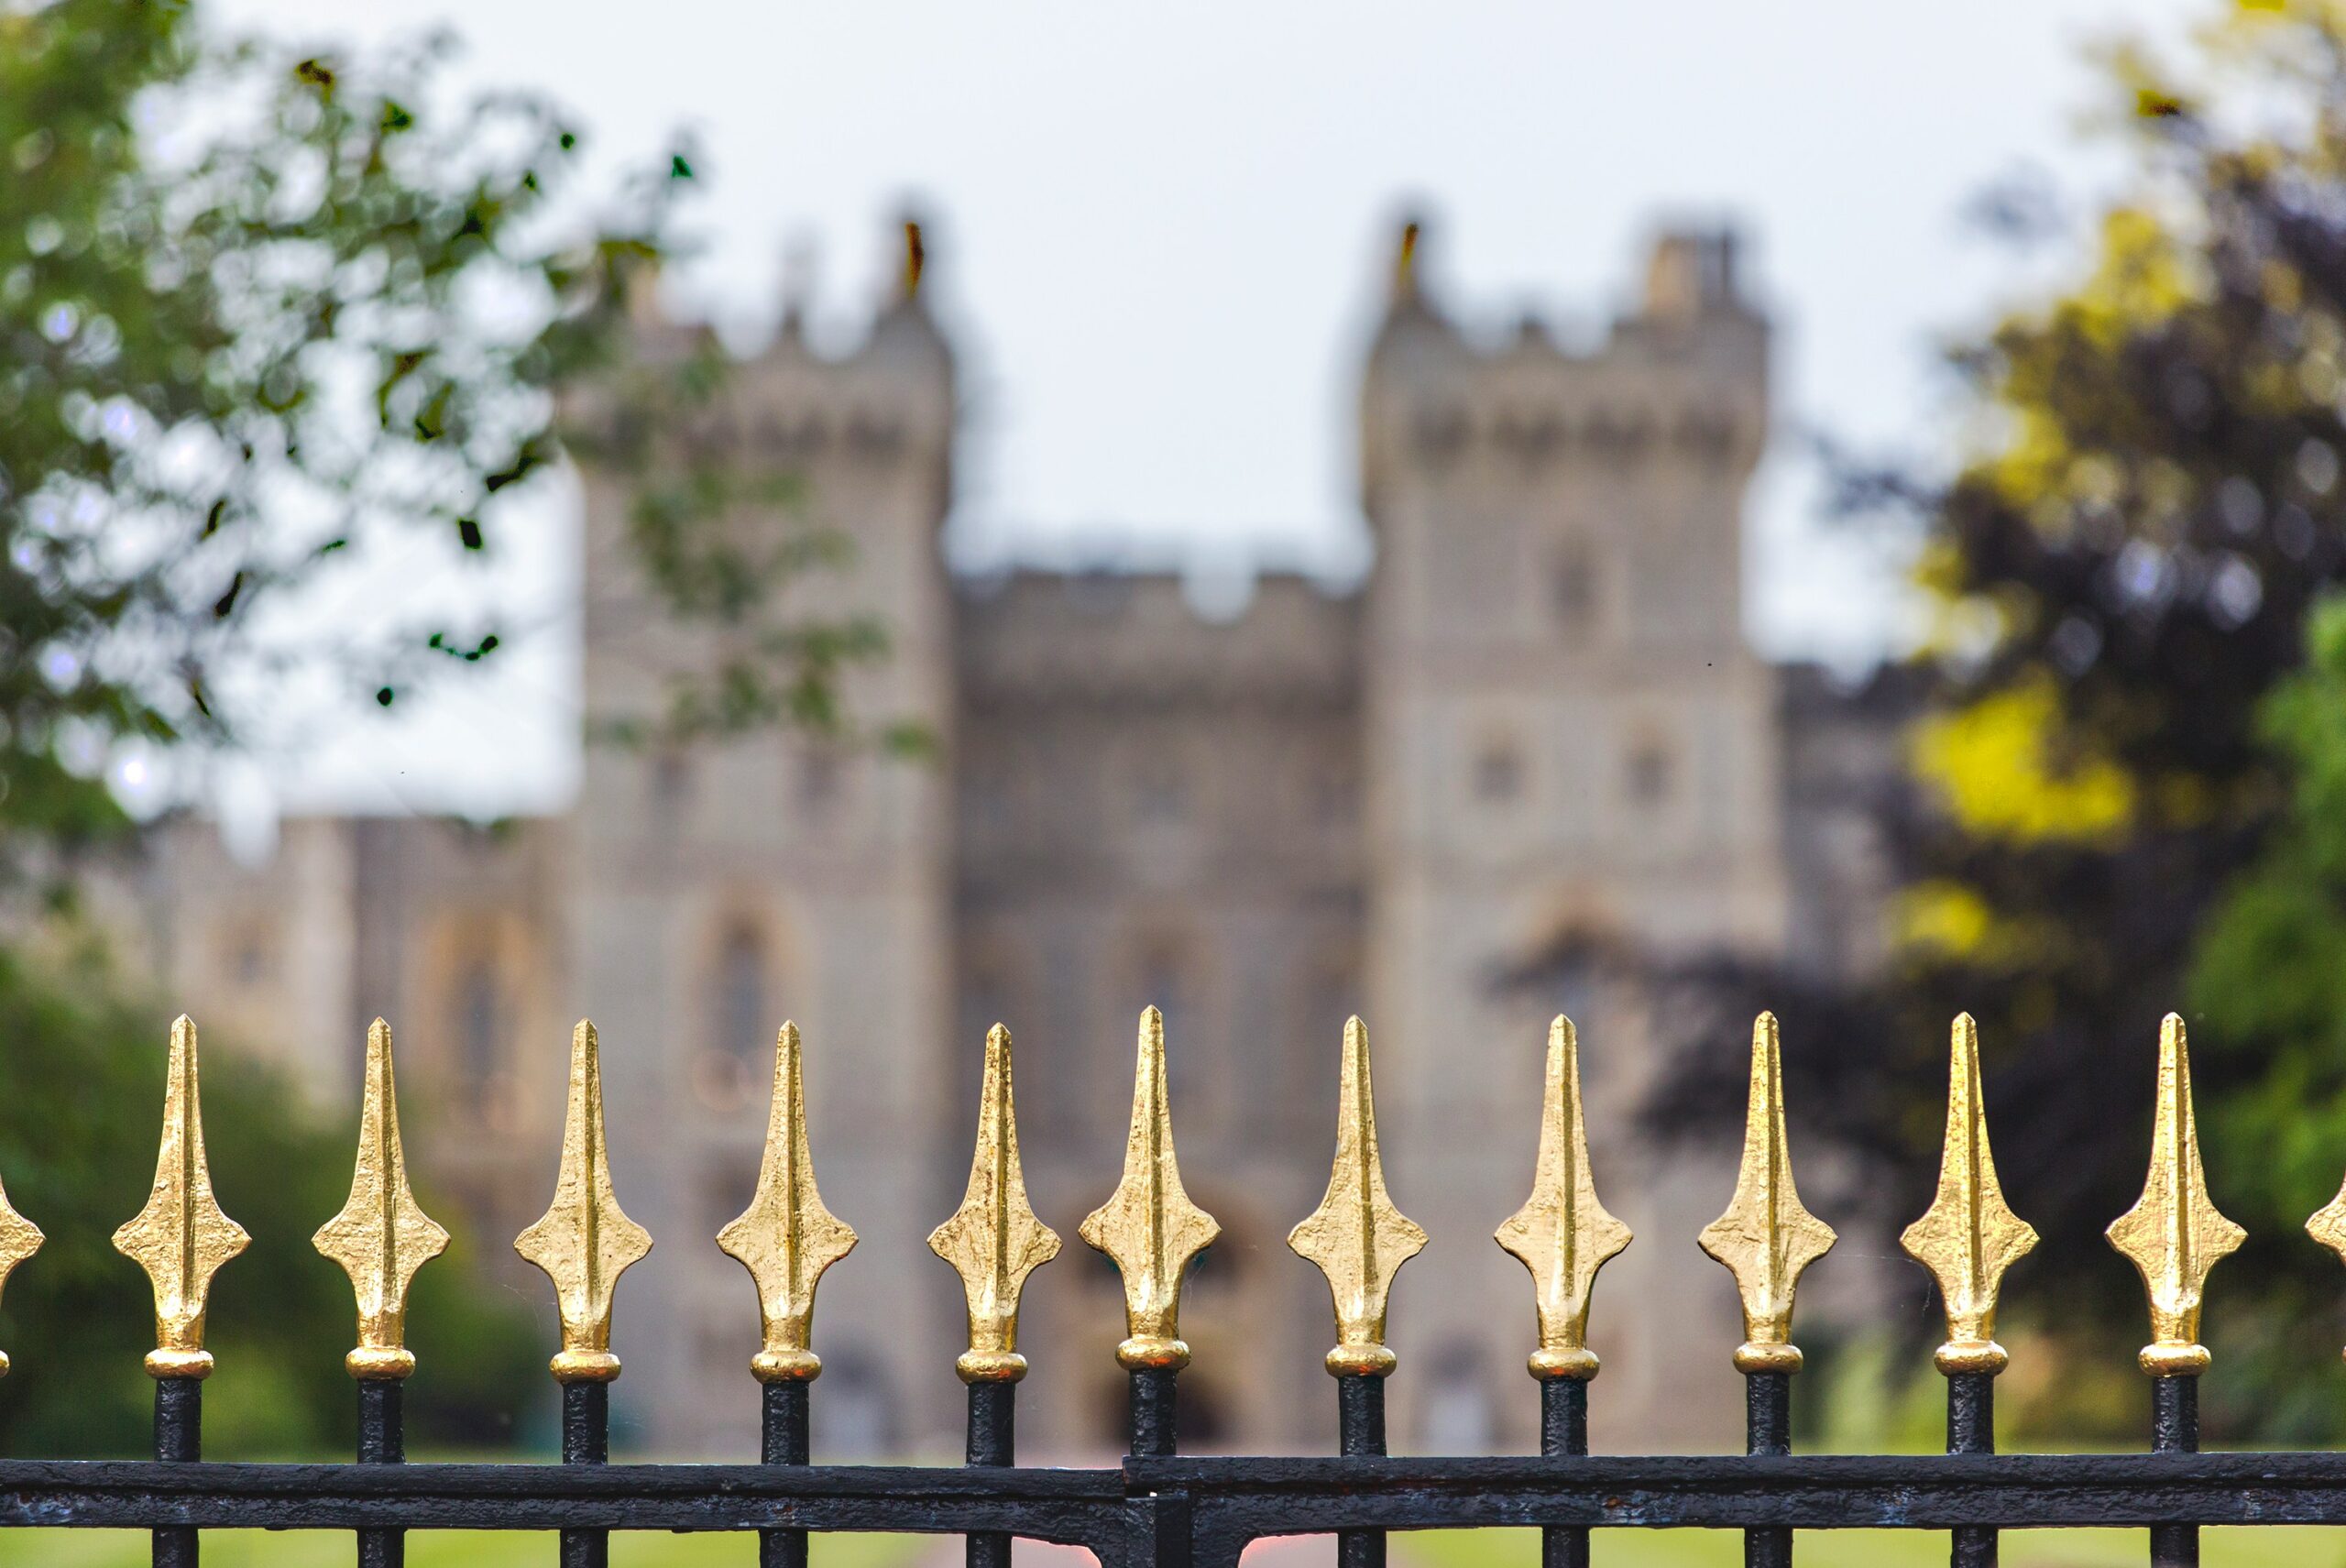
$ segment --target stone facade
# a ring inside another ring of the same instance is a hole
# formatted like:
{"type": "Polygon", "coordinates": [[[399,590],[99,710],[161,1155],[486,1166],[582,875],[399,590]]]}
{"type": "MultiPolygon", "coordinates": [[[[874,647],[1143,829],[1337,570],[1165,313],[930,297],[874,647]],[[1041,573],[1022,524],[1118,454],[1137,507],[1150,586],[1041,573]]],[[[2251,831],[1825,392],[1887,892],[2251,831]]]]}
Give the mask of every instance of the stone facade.
{"type": "MultiPolygon", "coordinates": [[[[741,1453],[753,1444],[756,1319],[749,1283],[709,1241],[753,1184],[773,1027],[800,1022],[824,1194],[864,1240],[821,1289],[817,1446],[840,1454],[949,1446],[959,1419],[957,1282],[922,1243],[959,1191],[987,1025],[1016,1034],[1023,1145],[1035,1203],[1069,1245],[1028,1289],[1027,1449],[1039,1456],[1112,1445],[1120,1428],[1120,1299],[1113,1269],[1073,1240],[1076,1222],[1114,1185],[1140,1006],[1166,1009],[1184,1176],[1225,1230],[1190,1287],[1183,1413],[1200,1443],[1319,1445],[1328,1430],[1326,1289],[1283,1240],[1325,1184],[1341,1025],[1355,1010],[1372,1024],[1393,1193],[1435,1240],[1397,1286],[1392,1418],[1398,1449],[1522,1448],[1534,1437],[1529,1284],[1487,1238],[1529,1184],[1546,1017],[1566,1006],[1581,1020],[1602,1192],[1640,1236],[1598,1292],[1596,1419],[1606,1446],[1732,1445],[1739,1432],[1732,1288],[1692,1243],[1732,1186],[1728,1164],[1648,1146],[1631,1126],[1656,1051],[1628,967],[1551,961],[1553,953],[1788,956],[1831,968],[1869,962],[1874,876],[1848,782],[1888,764],[1888,721],[1756,660],[1741,634],[1741,499],[1767,430],[1767,326],[1738,293],[1727,236],[1673,234],[1658,245],[1641,306],[1588,351],[1564,350],[1535,326],[1490,343],[1452,323],[1419,282],[1406,241],[1361,384],[1363,509],[1377,563],[1365,587],[1268,574],[1234,616],[1201,616],[1174,576],[1019,572],[955,581],[941,552],[957,416],[952,355],[915,288],[899,294],[852,354],[818,356],[791,324],[740,372],[735,437],[796,477],[806,512],[854,542],[853,563],[819,581],[826,609],[866,609],[891,629],[891,657],[851,682],[856,708],[920,721],[938,741],[934,760],[908,762],[773,736],[677,752],[592,746],[574,811],[488,829],[434,820],[295,820],[268,865],[238,866],[199,823],[158,831],[139,901],[160,969],[196,1014],[346,1102],[367,1017],[393,1019],[422,1182],[498,1253],[550,1191],[569,1019],[599,1024],[619,1196],[661,1245],[619,1290],[620,1437],[669,1453],[741,1453]]],[[[663,622],[635,576],[617,488],[586,476],[586,697],[596,721],[649,713],[665,674],[718,656],[712,634],[663,622]]],[[[645,320],[642,352],[673,352],[683,330],[645,320]]]]}

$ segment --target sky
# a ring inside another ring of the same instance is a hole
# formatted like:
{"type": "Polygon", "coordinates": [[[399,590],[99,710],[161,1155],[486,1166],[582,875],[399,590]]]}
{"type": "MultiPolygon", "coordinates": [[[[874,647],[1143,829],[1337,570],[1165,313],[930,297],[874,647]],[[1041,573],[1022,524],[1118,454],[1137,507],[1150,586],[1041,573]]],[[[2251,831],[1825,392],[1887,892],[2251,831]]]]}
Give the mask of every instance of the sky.
{"type": "MultiPolygon", "coordinates": [[[[1135,549],[1220,568],[1243,561],[1340,565],[1359,556],[1351,418],[1356,367],[1403,208],[1432,219],[1427,271],[1453,314],[1500,327],[1534,310],[1567,331],[1596,329],[1628,300],[1658,224],[1731,219],[1746,236],[1749,286],[1777,323],[1776,444],[1750,496],[1746,631],[1763,653],[1858,666],[1895,644],[1912,617],[1882,552],[1820,521],[1813,437],[1946,461],[1957,412],[1935,346],[2057,276],[2060,255],[2023,261],[1966,218],[1984,189],[2018,177],[2052,184],[2082,213],[2118,167],[2081,132],[2100,102],[2089,47],[2128,29],[2170,43],[2210,13],[2209,0],[1978,0],[1960,5],[1683,0],[1675,5],[1520,1],[974,5],[470,0],[461,8],[331,0],[221,0],[214,16],[288,41],[378,41],[439,23],[461,38],[460,81],[544,90],[574,110],[607,174],[693,133],[708,191],[688,214],[706,247],[667,284],[670,303],[750,341],[778,314],[786,257],[815,293],[817,327],[850,337],[892,274],[894,217],[911,202],[931,221],[931,285],[960,358],[967,421],[952,539],[965,556],[1087,560],[1135,549]]],[[[517,517],[499,587],[539,628],[496,673],[384,719],[308,713],[214,782],[231,817],[308,810],[520,812],[558,809],[576,784],[575,496],[559,483],[517,517]]]]}

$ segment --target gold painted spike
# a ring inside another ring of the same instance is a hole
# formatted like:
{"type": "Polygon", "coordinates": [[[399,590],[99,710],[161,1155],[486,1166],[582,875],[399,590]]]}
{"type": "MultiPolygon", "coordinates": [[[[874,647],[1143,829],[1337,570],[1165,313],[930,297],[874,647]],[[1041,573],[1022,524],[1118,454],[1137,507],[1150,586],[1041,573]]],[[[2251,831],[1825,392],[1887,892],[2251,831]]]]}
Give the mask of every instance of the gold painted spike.
{"type": "Polygon", "coordinates": [[[1534,1377],[1593,1378],[1600,1365],[1584,1343],[1594,1280],[1601,1266],[1630,1245],[1632,1231],[1603,1207],[1595,1192],[1590,1167],[1578,1069],[1576,1028],[1569,1018],[1560,1014],[1551,1023],[1549,1036],[1542,1118],[1533,1191],[1523,1206],[1496,1231],[1497,1245],[1524,1263],[1535,1280],[1540,1345],[1528,1363],[1534,1377]]]}
{"type": "Polygon", "coordinates": [[[1123,1176],[1109,1201],[1086,1218],[1078,1231],[1082,1241],[1114,1259],[1124,1281],[1128,1337],[1117,1348],[1118,1362],[1129,1369],[1178,1369],[1189,1361],[1189,1348],[1178,1338],[1178,1317],[1182,1277],[1190,1261],[1221,1234],[1217,1222],[1189,1201],[1179,1178],[1170,1125],[1162,1015],[1153,1004],[1141,1014],[1135,1094],[1123,1176]]]}
{"type": "Polygon", "coordinates": [[[592,1023],[581,1020],[574,1031],[564,1144],[555,1195],[547,1213],[516,1238],[515,1251],[544,1272],[554,1284],[562,1322],[563,1350],[552,1359],[551,1370],[558,1381],[608,1381],[619,1376],[620,1361],[608,1349],[614,1291],[618,1277],[652,1251],[652,1236],[621,1211],[613,1191],[607,1157],[597,1036],[592,1023]]]}
{"type": "Polygon", "coordinates": [[[2325,1206],[2308,1219],[2305,1229],[2315,1241],[2339,1254],[2342,1261],[2346,1259],[2346,1182],[2342,1182],[2338,1194],[2325,1206]]]}
{"type": "Polygon", "coordinates": [[[1975,1022],[1967,1012],[1957,1018],[1952,1026],[1950,1074],[1941,1169],[1935,1199],[1927,1212],[1902,1234],[1901,1246],[1933,1273],[1942,1293],[1948,1337],[1935,1354],[1935,1363],[1943,1374],[2000,1373],[2009,1357],[1993,1338],[1998,1293],[2005,1269],[2037,1245],[2038,1234],[2008,1208],[1995,1170],[1985,1116],[1975,1022]]]}
{"type": "MultiPolygon", "coordinates": [[[[4,1186],[0,1186],[0,1289],[4,1289],[6,1279],[15,1267],[30,1258],[41,1246],[45,1238],[38,1227],[15,1211],[9,1202],[4,1186]]],[[[5,1353],[0,1353],[0,1376],[5,1376],[10,1364],[5,1353]]]]}
{"type": "Polygon", "coordinates": [[[1287,1239],[1291,1249],[1320,1267],[1332,1290],[1339,1344],[1325,1358],[1331,1375],[1385,1376],[1394,1370],[1398,1359],[1384,1343],[1389,1290],[1398,1268],[1425,1246],[1428,1234],[1398,1211],[1387,1193],[1377,1141],[1367,1030],[1356,1015],[1343,1026],[1337,1143],[1330,1183],[1319,1209],[1294,1227],[1287,1239]]]}
{"type": "Polygon", "coordinates": [[[1702,1249],[1734,1273],[1741,1300],[1746,1341],[1734,1354],[1735,1365],[1746,1374],[1799,1371],[1803,1357],[1788,1338],[1800,1273],[1827,1252],[1838,1238],[1831,1227],[1802,1207],[1792,1179],[1784,1128],[1778,1023],[1772,1013],[1763,1012],[1756,1018],[1753,1034],[1745,1140],[1736,1190],[1727,1210],[1698,1235],[1702,1249]]]}
{"type": "Polygon", "coordinates": [[[141,1212],[114,1234],[115,1249],[139,1264],[150,1278],[155,1299],[158,1346],[145,1359],[151,1376],[202,1378],[211,1374],[214,1357],[203,1348],[208,1292],[214,1275],[249,1245],[250,1235],[220,1210],[211,1185],[201,1120],[197,1031],[184,1014],[172,1025],[163,1124],[157,1171],[150,1197],[141,1212]]]}
{"type": "Polygon", "coordinates": [[[1025,1376],[1028,1362],[1015,1349],[1020,1298],[1028,1275],[1059,1253],[1061,1241],[1031,1209],[1023,1176],[1015,1123],[1011,1034],[997,1023],[986,1039],[979,1122],[970,1178],[962,1205],[929,1235],[928,1246],[960,1274],[967,1300],[968,1350],[957,1359],[956,1371],[965,1383],[1014,1382],[1025,1376]]]}
{"type": "Polygon", "coordinates": [[[2209,1353],[2197,1343],[2206,1277],[2215,1263],[2239,1247],[2247,1233],[2216,1210],[2208,1193],[2198,1149],[2184,1020],[2170,1012],[2162,1022],[2152,1157],[2145,1186],[2136,1203],[2106,1229],[2109,1241],[2138,1266],[2148,1294],[2154,1342],[2137,1355],[2142,1370],[2154,1376],[2197,1376],[2209,1365],[2209,1353]]]}
{"type": "Polygon", "coordinates": [[[403,1346],[407,1297],[414,1274],[448,1246],[449,1234],[422,1212],[410,1190],[398,1117],[391,1030],[379,1017],[368,1031],[359,1143],[351,1193],[342,1212],[315,1234],[315,1250],[344,1267],[356,1294],[359,1343],[345,1359],[351,1376],[361,1380],[397,1381],[412,1374],[416,1358],[403,1346]]]}
{"type": "Polygon", "coordinates": [[[764,1348],[751,1359],[752,1372],[761,1383],[807,1380],[820,1374],[820,1362],[808,1346],[816,1291],[823,1272],[850,1253],[858,1240],[855,1231],[827,1210],[818,1193],[810,1157],[803,1087],[801,1037],[795,1024],[786,1022],[779,1031],[770,1115],[759,1181],[750,1207],[718,1234],[718,1246],[746,1266],[758,1287],[764,1348]]]}

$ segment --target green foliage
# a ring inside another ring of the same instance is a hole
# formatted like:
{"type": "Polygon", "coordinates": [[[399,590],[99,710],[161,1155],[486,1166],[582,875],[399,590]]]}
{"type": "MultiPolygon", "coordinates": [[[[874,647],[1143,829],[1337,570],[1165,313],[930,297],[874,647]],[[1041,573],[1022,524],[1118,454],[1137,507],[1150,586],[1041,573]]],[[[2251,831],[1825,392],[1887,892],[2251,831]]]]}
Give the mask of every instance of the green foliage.
{"type": "Polygon", "coordinates": [[[2306,1217],[2329,1200],[2346,1167],[2346,598],[2333,595],[2319,607],[2308,624],[2308,665],[2275,687],[2259,706],[2258,731],[2289,768],[2289,801],[2261,852],[2232,883],[2201,930],[2189,987],[2193,1008],[2208,1025],[2200,1038],[2223,1064],[2228,1091],[2200,1116],[2209,1159],[2224,1172],[2224,1201],[2251,1234],[2247,1261],[2264,1285],[2265,1309],[2242,1347],[2272,1373],[2278,1415],[2301,1429],[2332,1433],[2330,1389],[2286,1372],[2332,1356],[2346,1329],[2338,1263],[2301,1234],[2306,1217]]]}
{"type": "MultiPolygon", "coordinates": [[[[32,958],[0,948],[0,1039],[6,1042],[7,1088],[0,1096],[0,1161],[14,1204],[46,1231],[43,1249],[10,1277],[0,1310],[0,1342],[16,1364],[0,1387],[0,1453],[98,1456],[145,1453],[150,1441],[152,1387],[140,1364],[154,1337],[150,1294],[139,1268],[111,1248],[111,1234],[146,1202],[159,1137],[168,1019],[157,1009],[129,1003],[95,948],[57,947],[32,958]]],[[[356,1127],[324,1129],[281,1081],[214,1040],[207,1044],[202,1087],[210,1165],[222,1206],[254,1236],[250,1248],[218,1275],[207,1336],[220,1368],[207,1387],[206,1453],[224,1458],[275,1456],[345,1447],[355,1399],[340,1358],[355,1341],[355,1304],[342,1270],[312,1250],[310,1236],[346,1197],[356,1127]]],[[[535,1396],[542,1362],[526,1321],[490,1303],[466,1262],[461,1240],[455,1259],[434,1262],[418,1278],[416,1346],[425,1361],[412,1425],[419,1442],[477,1442],[510,1434],[512,1411],[535,1396]]]]}
{"type": "Polygon", "coordinates": [[[673,152],[595,214],[576,191],[581,137],[560,112],[528,94],[497,92],[450,107],[435,79],[444,38],[364,60],[224,36],[188,4],[53,0],[0,10],[0,852],[82,841],[121,824],[96,775],[126,745],[230,744],[292,673],[330,671],[364,707],[390,707],[421,681],[480,663],[510,641],[497,614],[408,602],[384,625],[318,627],[299,609],[315,585],[420,543],[457,564],[486,558],[511,524],[505,509],[579,436],[608,476],[639,489],[638,552],[670,611],[735,632],[712,691],[672,690],[677,729],[841,728],[834,687],[843,667],[883,651],[876,627],[782,608],[781,583],[836,563],[845,546],[793,518],[783,478],[697,439],[728,381],[721,354],[634,355],[630,313],[671,244],[674,202],[695,178],[691,159],[673,152]]]}
{"type": "MultiPolygon", "coordinates": [[[[2158,1019],[2185,1002],[2197,930],[2280,820],[2289,776],[2260,704],[2302,663],[2308,609],[2346,567],[2346,12],[2320,3],[2226,6],[2172,71],[2131,49],[2112,56],[2111,93],[2132,169],[2093,226],[2088,263],[2063,288],[1957,353],[1975,444],[1951,482],[1902,471],[1852,476],[1851,502],[1916,527],[1936,632],[1918,668],[1929,706],[1913,736],[1912,786],[1883,802],[1886,845],[1902,895],[1893,971],[1860,994],[1803,992],[1800,976],[1753,976],[1784,1019],[1793,1104],[1893,1176],[1872,1185],[1891,1227],[1922,1211],[1936,1168],[1949,1018],[1967,1010],[1979,1020],[1990,1124],[2008,1195],[2045,1244],[2011,1278],[2008,1320],[2056,1336],[2074,1356],[2122,1365],[2145,1330],[2141,1283],[2100,1235],[2139,1192],[2146,1168],[2158,1019]]],[[[2260,943],[2310,974],[2335,950],[2304,885],[2273,882],[2239,898],[2213,979],[2192,992],[2211,1010],[2193,1039],[2214,1199],[2250,1225],[2251,1249],[2216,1272],[2208,1325],[2220,1372],[2204,1395],[2211,1437],[2346,1435],[2346,1413],[2301,1346],[2279,1347],[2304,1316],[2303,1267],[2321,1262],[2276,1212],[2314,1165],[2346,1161],[2327,1085],[2342,1026],[2335,978],[2257,998],[2260,943]],[[2298,1028],[2285,1056],[2266,1047],[2298,1028]]],[[[1723,1083],[1711,1095],[1723,1116],[1740,1105],[1723,1083]]]]}

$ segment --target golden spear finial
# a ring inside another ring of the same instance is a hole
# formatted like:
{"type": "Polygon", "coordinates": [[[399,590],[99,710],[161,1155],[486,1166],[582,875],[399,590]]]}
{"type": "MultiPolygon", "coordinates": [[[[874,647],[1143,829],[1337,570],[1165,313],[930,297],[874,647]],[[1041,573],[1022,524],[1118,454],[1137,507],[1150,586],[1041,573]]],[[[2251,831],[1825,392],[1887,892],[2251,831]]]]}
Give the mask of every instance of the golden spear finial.
{"type": "Polygon", "coordinates": [[[1220,1234],[1219,1223],[1189,1201],[1179,1178],[1169,1120],[1162,1015],[1153,1004],[1141,1014],[1134,1102],[1122,1180],[1108,1202],[1086,1217],[1078,1233],[1083,1241],[1115,1260],[1124,1283],[1129,1336],[1117,1348],[1118,1362],[1128,1369],[1178,1369],[1189,1361],[1189,1348],[1178,1338],[1178,1317],[1183,1274],[1192,1258],[1220,1234]]]}
{"type": "MultiPolygon", "coordinates": [[[[39,1249],[45,1238],[38,1227],[15,1211],[9,1202],[4,1186],[0,1186],[0,1289],[4,1289],[7,1277],[14,1268],[29,1258],[39,1249]]],[[[5,1353],[0,1353],[0,1376],[5,1376],[10,1364],[5,1353]]]]}
{"type": "Polygon", "coordinates": [[[1528,1363],[1534,1377],[1593,1378],[1600,1364],[1584,1342],[1594,1281],[1601,1266],[1630,1245],[1632,1231],[1604,1208],[1595,1194],[1589,1159],[1578,1069],[1576,1030],[1570,1018],[1559,1014],[1550,1026],[1541,1125],[1532,1192],[1522,1208],[1497,1229],[1497,1245],[1524,1263],[1535,1281],[1540,1345],[1528,1363]]]}
{"type": "Polygon", "coordinates": [[[2136,1265],[2148,1292],[2154,1342],[2137,1354],[2141,1369],[2154,1376],[2196,1376],[2209,1365],[2209,1352],[2197,1343],[2206,1276],[2216,1262],[2240,1247],[2247,1233],[2216,1210],[2209,1195],[2199,1156],[2184,1020],[2170,1012],[2162,1022],[2152,1157],[2145,1186],[2136,1203],[2106,1229],[2108,1240],[2136,1265]]]}
{"type": "Polygon", "coordinates": [[[378,1017],[368,1030],[359,1142],[352,1188],[345,1209],[314,1234],[316,1251],[343,1266],[356,1294],[359,1343],[345,1358],[350,1376],[360,1380],[397,1381],[412,1374],[416,1360],[403,1343],[408,1289],[418,1269],[447,1247],[450,1235],[421,1210],[410,1190],[398,1117],[391,1030],[378,1017]]]}
{"type": "Polygon", "coordinates": [[[1902,1234],[1901,1246],[1933,1273],[1942,1293],[1948,1339],[1935,1352],[1935,1365],[1945,1375],[2001,1372],[2009,1355],[1993,1339],[1998,1293],[2004,1270],[2036,1245],[2039,1235],[2007,1207],[1994,1167],[1982,1098],[1976,1022],[1968,1013],[1957,1016],[1952,1027],[1950,1072],[1941,1169],[1935,1201],[1925,1213],[1902,1234]]]}
{"type": "Polygon", "coordinates": [[[1331,1179],[1320,1208],[1294,1227],[1287,1239],[1291,1249],[1318,1266],[1331,1287],[1339,1343],[1324,1358],[1332,1376],[1387,1376],[1398,1361],[1384,1341],[1390,1285],[1399,1267],[1426,1245],[1425,1231],[1398,1212],[1387,1190],[1377,1140],[1367,1030],[1355,1015],[1343,1027],[1337,1144],[1331,1179]]]}
{"type": "Polygon", "coordinates": [[[203,1348],[208,1290],[215,1272],[249,1245],[249,1234],[222,1212],[213,1193],[202,1128],[196,1025],[183,1014],[172,1025],[163,1124],[157,1171],[150,1197],[141,1212],[114,1234],[115,1249],[141,1265],[152,1282],[157,1319],[157,1348],[146,1356],[146,1370],[154,1377],[205,1378],[213,1369],[213,1356],[203,1348]]]}
{"type": "Polygon", "coordinates": [[[757,1189],[748,1209],[717,1234],[718,1248],[745,1266],[758,1287],[764,1348],[751,1359],[752,1373],[760,1382],[807,1380],[820,1374],[820,1360],[808,1347],[816,1290],[823,1272],[851,1252],[858,1239],[854,1231],[827,1210],[819,1196],[811,1162],[805,1110],[800,1034],[795,1023],[785,1022],[779,1030],[769,1122],[757,1189]]]}
{"type": "Polygon", "coordinates": [[[597,1036],[592,1022],[582,1020],[574,1030],[564,1144],[555,1195],[547,1213],[516,1238],[515,1251],[544,1272],[554,1284],[562,1322],[563,1349],[551,1361],[552,1373],[559,1381],[608,1381],[619,1376],[620,1361],[608,1348],[615,1285],[619,1276],[652,1250],[652,1236],[621,1211],[613,1191],[607,1157],[597,1036]]]}
{"type": "Polygon", "coordinates": [[[956,1360],[956,1372],[965,1383],[1014,1382],[1026,1375],[1027,1360],[1015,1350],[1017,1318],[1024,1284],[1031,1272],[1058,1255],[1061,1239],[1037,1218],[1029,1204],[1021,1165],[1014,1112],[1011,1034],[997,1023],[987,1036],[975,1149],[965,1198],[958,1210],[929,1234],[928,1247],[960,1274],[967,1301],[968,1350],[956,1360]]]}
{"type": "Polygon", "coordinates": [[[1761,1012],[1753,1029],[1745,1139],[1736,1190],[1727,1210],[1699,1234],[1699,1245],[1735,1275],[1741,1300],[1746,1341],[1734,1354],[1736,1368],[1748,1374],[1799,1371],[1803,1356],[1788,1340],[1796,1287],[1801,1272],[1828,1251],[1837,1238],[1832,1228],[1803,1208],[1792,1179],[1784,1128],[1778,1023],[1771,1012],[1761,1012]]]}
{"type": "Polygon", "coordinates": [[[2341,1260],[2346,1260],[2346,1182],[2341,1182],[2341,1188],[2332,1201],[2308,1219],[2305,1229],[2314,1240],[2340,1255],[2341,1260]]]}

